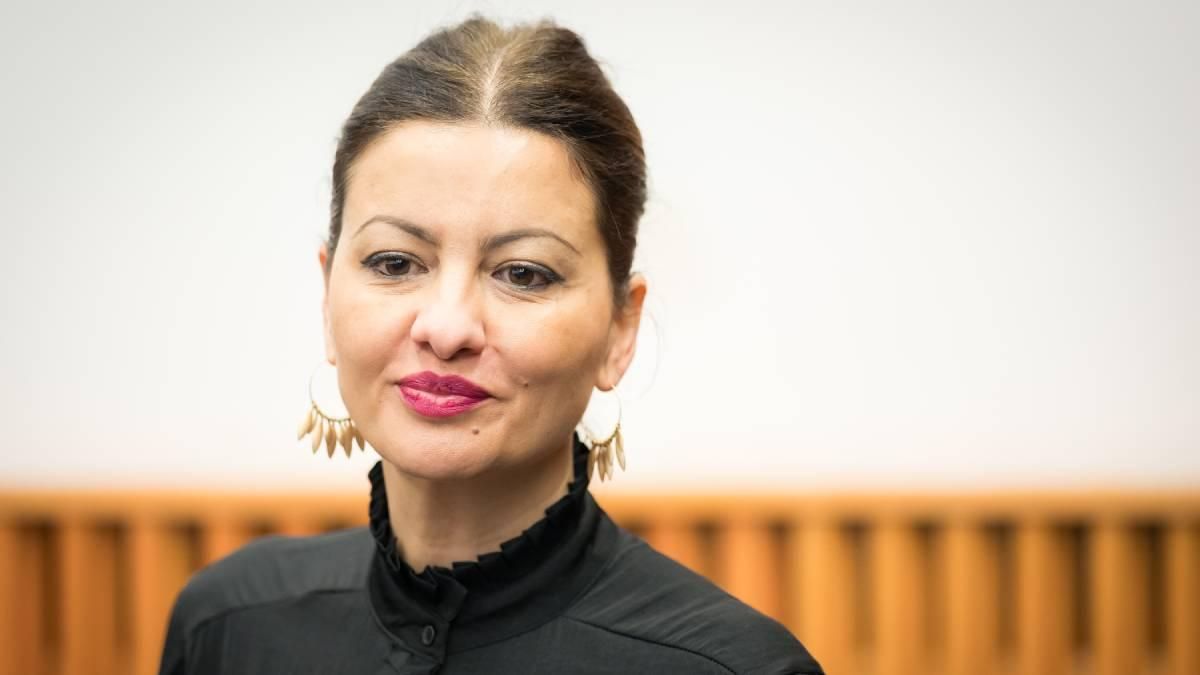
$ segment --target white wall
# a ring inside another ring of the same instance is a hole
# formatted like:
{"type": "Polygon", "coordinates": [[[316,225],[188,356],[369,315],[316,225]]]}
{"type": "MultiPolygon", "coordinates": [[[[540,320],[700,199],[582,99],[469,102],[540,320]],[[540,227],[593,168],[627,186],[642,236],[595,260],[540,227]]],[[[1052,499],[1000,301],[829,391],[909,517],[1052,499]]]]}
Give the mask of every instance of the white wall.
{"type": "Polygon", "coordinates": [[[624,396],[631,469],[616,482],[620,487],[756,483],[822,486],[1200,484],[1200,3],[1148,3],[898,3],[736,2],[709,9],[624,2],[311,3],[266,3],[32,3],[0,9],[0,202],[3,206],[0,485],[80,485],[363,486],[371,457],[331,461],[293,441],[309,374],[321,358],[317,245],[326,222],[330,162],[340,122],[380,68],[433,28],[478,9],[508,19],[551,15],[582,33],[634,110],[647,141],[653,188],[637,265],[652,279],[652,319],[624,396]]]}

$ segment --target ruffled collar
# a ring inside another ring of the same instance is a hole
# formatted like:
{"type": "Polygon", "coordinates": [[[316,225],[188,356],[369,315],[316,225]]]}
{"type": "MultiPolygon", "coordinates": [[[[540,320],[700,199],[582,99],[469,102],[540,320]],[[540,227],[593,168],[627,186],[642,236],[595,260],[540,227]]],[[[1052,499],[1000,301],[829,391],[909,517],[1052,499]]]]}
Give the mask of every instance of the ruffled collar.
{"type": "Polygon", "coordinates": [[[499,583],[521,575],[538,562],[569,530],[581,511],[582,498],[588,487],[587,463],[588,449],[575,434],[573,441],[574,474],[565,495],[545,509],[545,515],[519,535],[500,544],[499,550],[484,554],[472,561],[453,562],[452,567],[431,566],[418,573],[400,557],[391,522],[381,459],[368,471],[371,487],[369,510],[371,533],[391,573],[405,575],[418,588],[433,591],[440,578],[451,577],[470,588],[486,582],[499,583]]]}
{"type": "Polygon", "coordinates": [[[367,588],[378,621],[410,650],[440,663],[450,641],[459,649],[493,641],[553,617],[600,569],[596,538],[601,520],[608,520],[588,492],[587,460],[589,450],[576,433],[573,439],[573,477],[564,496],[547,508],[543,517],[517,536],[502,543],[498,549],[470,561],[455,562],[450,566],[429,566],[418,573],[401,558],[393,532],[381,460],[370,471],[369,528],[377,546],[367,588]]]}

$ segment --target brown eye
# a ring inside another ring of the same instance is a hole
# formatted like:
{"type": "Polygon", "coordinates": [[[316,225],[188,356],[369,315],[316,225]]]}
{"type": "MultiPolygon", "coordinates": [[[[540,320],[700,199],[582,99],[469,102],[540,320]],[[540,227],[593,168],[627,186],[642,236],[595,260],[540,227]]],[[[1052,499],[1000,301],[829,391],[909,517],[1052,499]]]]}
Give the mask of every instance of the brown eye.
{"type": "Polygon", "coordinates": [[[498,270],[495,276],[512,286],[525,290],[533,290],[545,288],[559,280],[553,272],[539,266],[521,263],[516,263],[498,270]]]}
{"type": "Polygon", "coordinates": [[[382,261],[380,266],[381,272],[387,276],[401,276],[407,273],[411,267],[411,261],[401,258],[382,261]]]}
{"type": "Polygon", "coordinates": [[[518,286],[528,287],[542,284],[537,283],[538,278],[542,279],[544,284],[544,276],[532,268],[524,266],[513,266],[508,268],[507,273],[508,282],[518,286]]]}
{"type": "Polygon", "coordinates": [[[406,255],[402,255],[394,253],[381,253],[370,256],[362,263],[364,267],[372,271],[375,275],[387,279],[406,279],[420,273],[424,269],[420,263],[406,255]]]}

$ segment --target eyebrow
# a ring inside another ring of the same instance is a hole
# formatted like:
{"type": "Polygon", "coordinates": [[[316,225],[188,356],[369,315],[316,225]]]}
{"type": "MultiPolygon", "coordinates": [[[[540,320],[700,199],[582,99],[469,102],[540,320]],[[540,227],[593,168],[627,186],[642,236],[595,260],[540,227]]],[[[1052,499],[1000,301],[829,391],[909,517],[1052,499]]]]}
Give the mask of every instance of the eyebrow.
{"type": "Polygon", "coordinates": [[[481,250],[489,251],[520,239],[535,237],[547,237],[558,241],[578,255],[582,255],[578,249],[567,240],[553,232],[540,228],[523,228],[494,235],[485,240],[481,250]]]}
{"type": "MultiPolygon", "coordinates": [[[[490,236],[484,242],[480,249],[484,251],[490,251],[518,240],[526,238],[543,237],[554,239],[562,244],[578,255],[582,255],[578,248],[559,235],[547,229],[536,228],[522,228],[490,236]]],[[[417,238],[436,246],[439,244],[437,237],[427,229],[404,219],[386,215],[375,215],[363,222],[355,231],[355,236],[368,226],[377,222],[386,223],[404,231],[417,238]]]]}
{"type": "Polygon", "coordinates": [[[434,245],[438,244],[437,238],[428,230],[422,227],[404,219],[386,215],[377,215],[369,218],[360,225],[352,236],[356,236],[369,225],[377,222],[389,224],[402,230],[422,240],[434,245]]]}

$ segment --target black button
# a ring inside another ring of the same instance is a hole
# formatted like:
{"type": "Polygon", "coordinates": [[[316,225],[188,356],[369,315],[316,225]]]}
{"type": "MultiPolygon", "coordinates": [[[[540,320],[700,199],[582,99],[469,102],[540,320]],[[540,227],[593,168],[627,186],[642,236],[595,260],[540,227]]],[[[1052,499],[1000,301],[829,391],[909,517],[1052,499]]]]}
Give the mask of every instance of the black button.
{"type": "Polygon", "coordinates": [[[421,640],[423,645],[428,646],[434,642],[436,635],[436,631],[433,625],[425,625],[421,634],[421,640]]]}

